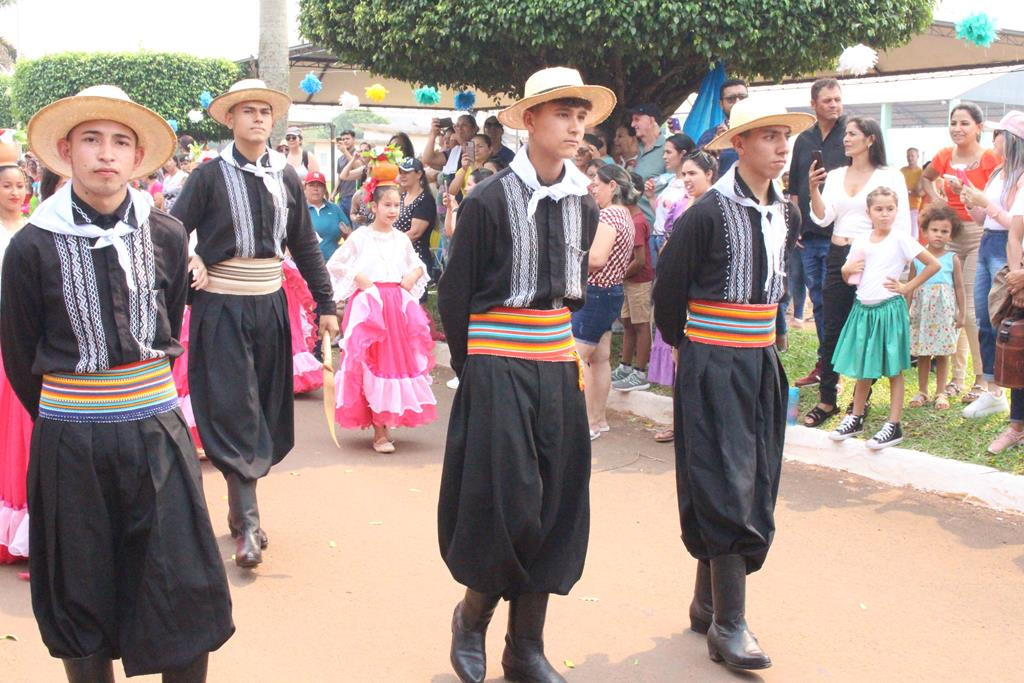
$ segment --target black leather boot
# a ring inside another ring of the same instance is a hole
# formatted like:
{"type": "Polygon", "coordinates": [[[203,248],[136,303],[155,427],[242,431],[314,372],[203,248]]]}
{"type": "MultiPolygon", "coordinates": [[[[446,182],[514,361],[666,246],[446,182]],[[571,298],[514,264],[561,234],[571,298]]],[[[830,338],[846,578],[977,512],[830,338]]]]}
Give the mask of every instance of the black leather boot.
{"type": "Polygon", "coordinates": [[[185,668],[181,670],[162,672],[162,683],[205,683],[207,679],[207,674],[209,654],[205,652],[185,668]]]}
{"type": "Polygon", "coordinates": [[[712,558],[710,564],[714,611],[713,621],[707,633],[709,656],[714,662],[722,662],[735,669],[750,670],[763,669],[771,666],[771,660],[760,647],[754,635],[749,631],[745,618],[745,597],[746,563],[743,556],[734,554],[712,558]]]}
{"type": "Polygon", "coordinates": [[[450,658],[455,673],[463,683],[482,683],[486,676],[486,631],[501,596],[480,593],[467,588],[464,599],[456,606],[452,620],[452,638],[450,658]]]}
{"type": "Polygon", "coordinates": [[[113,667],[111,658],[99,655],[94,655],[83,658],[62,659],[69,683],[114,683],[113,667]]]}
{"type": "Polygon", "coordinates": [[[262,562],[262,549],[259,536],[260,528],[259,514],[256,495],[256,482],[243,480],[233,473],[226,475],[229,503],[229,527],[233,522],[237,530],[235,562],[237,566],[244,568],[254,568],[262,562]]]}
{"type": "Polygon", "coordinates": [[[713,603],[710,565],[708,561],[698,561],[694,593],[689,609],[690,629],[696,633],[707,634],[713,618],[713,603]]]}
{"type": "Polygon", "coordinates": [[[565,679],[554,669],[545,657],[543,646],[543,632],[549,595],[545,593],[523,594],[511,600],[505,650],[502,659],[505,680],[521,683],[565,683],[565,679]]]}
{"type": "MultiPolygon", "coordinates": [[[[226,475],[229,505],[228,524],[229,530],[232,538],[237,539],[242,535],[242,521],[236,511],[239,507],[237,486],[244,483],[234,475],[226,475]],[[236,482],[234,485],[232,479],[236,482]]],[[[268,538],[264,530],[260,528],[257,534],[261,550],[265,550],[268,546],[268,538]]],[[[255,482],[250,482],[255,486],[255,482]]]]}

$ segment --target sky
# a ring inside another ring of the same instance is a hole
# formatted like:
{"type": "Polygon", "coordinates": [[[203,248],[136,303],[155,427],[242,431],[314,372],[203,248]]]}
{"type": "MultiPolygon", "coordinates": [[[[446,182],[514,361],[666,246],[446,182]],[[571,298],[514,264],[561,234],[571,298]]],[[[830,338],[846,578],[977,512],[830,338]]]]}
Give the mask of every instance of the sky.
{"type": "MultiPolygon", "coordinates": [[[[21,0],[18,5],[0,10],[0,34],[15,43],[21,55],[30,58],[63,51],[131,51],[142,49],[153,51],[179,51],[205,57],[222,57],[237,61],[258,52],[258,18],[259,0],[176,0],[170,3],[149,3],[120,0],[21,0]]],[[[935,14],[936,19],[956,22],[970,12],[985,11],[995,18],[999,27],[1024,31],[1024,3],[1019,0],[942,0],[935,14]]],[[[287,0],[292,28],[289,45],[300,43],[297,25],[298,0],[287,0]]]]}

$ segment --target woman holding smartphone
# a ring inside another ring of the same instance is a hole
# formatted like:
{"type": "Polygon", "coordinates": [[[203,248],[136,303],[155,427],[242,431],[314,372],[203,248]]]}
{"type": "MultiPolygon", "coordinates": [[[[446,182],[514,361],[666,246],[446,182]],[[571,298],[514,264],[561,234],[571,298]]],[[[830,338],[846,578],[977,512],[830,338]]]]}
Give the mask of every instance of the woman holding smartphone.
{"type": "Polygon", "coordinates": [[[991,175],[1000,164],[998,154],[980,145],[982,124],[984,120],[982,109],[975,104],[961,101],[950,113],[949,133],[954,145],[940,150],[923,173],[925,193],[934,206],[950,206],[965,223],[957,238],[950,245],[950,250],[959,256],[963,267],[964,282],[967,289],[965,325],[961,333],[953,360],[952,380],[947,386],[947,393],[951,396],[961,393],[965,384],[968,352],[972,360],[974,383],[971,389],[963,398],[963,403],[971,403],[983,394],[982,364],[975,308],[975,287],[979,248],[984,228],[974,221],[960,197],[967,180],[974,188],[985,188],[991,175]],[[941,194],[936,188],[936,181],[943,180],[943,190],[941,194]]]}

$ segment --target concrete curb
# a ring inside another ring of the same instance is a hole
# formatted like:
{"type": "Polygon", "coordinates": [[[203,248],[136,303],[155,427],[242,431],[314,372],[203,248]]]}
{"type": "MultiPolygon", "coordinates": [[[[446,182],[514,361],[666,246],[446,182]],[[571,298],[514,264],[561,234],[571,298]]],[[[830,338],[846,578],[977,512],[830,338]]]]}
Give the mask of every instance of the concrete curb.
{"type": "MultiPolygon", "coordinates": [[[[893,486],[906,486],[1001,510],[1024,514],[1024,476],[1010,474],[990,467],[943,458],[919,451],[894,447],[877,452],[866,448],[864,440],[854,439],[837,443],[830,440],[826,431],[798,426],[787,427],[785,459],[847,472],[893,486]]],[[[607,405],[610,409],[631,414],[661,424],[672,424],[672,399],[645,391],[636,391],[627,393],[612,391],[607,405]]],[[[450,354],[445,343],[435,345],[436,364],[450,366],[450,354]]]]}

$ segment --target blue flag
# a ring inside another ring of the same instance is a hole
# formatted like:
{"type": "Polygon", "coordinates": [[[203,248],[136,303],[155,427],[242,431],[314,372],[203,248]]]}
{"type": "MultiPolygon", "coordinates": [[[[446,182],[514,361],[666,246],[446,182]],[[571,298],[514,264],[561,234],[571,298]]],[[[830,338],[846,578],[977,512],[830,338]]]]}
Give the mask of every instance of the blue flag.
{"type": "Polygon", "coordinates": [[[724,121],[724,114],[720,104],[720,88],[726,79],[725,64],[720,60],[714,68],[707,73],[702,81],[698,95],[683,127],[684,132],[696,142],[705,131],[716,126],[724,121]]]}

